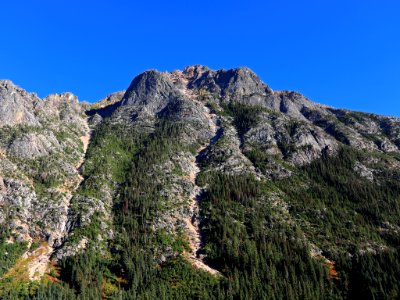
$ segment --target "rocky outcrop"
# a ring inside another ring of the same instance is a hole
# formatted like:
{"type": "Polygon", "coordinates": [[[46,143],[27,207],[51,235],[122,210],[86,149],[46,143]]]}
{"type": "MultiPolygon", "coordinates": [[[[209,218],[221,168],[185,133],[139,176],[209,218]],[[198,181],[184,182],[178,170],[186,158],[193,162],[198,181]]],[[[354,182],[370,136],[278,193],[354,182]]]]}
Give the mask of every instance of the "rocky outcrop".
{"type": "Polygon", "coordinates": [[[122,101],[121,106],[128,106],[135,109],[135,113],[139,115],[140,114],[146,116],[152,116],[166,108],[168,104],[173,104],[178,102],[182,95],[174,85],[169,75],[153,70],[147,71],[135,78],[126,92],[122,101]]]}
{"type": "Polygon", "coordinates": [[[105,108],[113,105],[121,101],[123,97],[126,92],[125,90],[117,92],[111,94],[107,96],[103,99],[97,102],[90,105],[87,109],[87,111],[104,109],[105,108]]]}
{"type": "Polygon", "coordinates": [[[126,91],[118,91],[120,92],[113,93],[109,95],[105,98],[96,103],[86,105],[85,110],[86,110],[86,114],[90,117],[89,121],[92,127],[94,127],[100,123],[101,123],[104,118],[110,117],[115,110],[119,105],[126,91]]]}
{"type": "Polygon", "coordinates": [[[0,193],[0,226],[7,226],[11,234],[8,238],[9,242],[27,241],[29,246],[33,241],[46,241],[46,247],[33,253],[25,253],[30,261],[31,279],[39,279],[34,273],[39,272],[40,277],[45,272],[54,248],[61,245],[67,232],[66,226],[72,195],[83,178],[79,174],[77,167],[82,163],[85,150],[81,137],[87,136],[89,129],[84,111],[76,96],[69,93],[58,95],[50,95],[41,101],[36,95],[25,92],[8,81],[2,81],[0,85],[0,124],[2,131],[0,138],[0,172],[2,187],[0,193]]]}
{"type": "Polygon", "coordinates": [[[10,81],[6,80],[2,80],[0,83],[0,127],[9,126],[23,125],[34,126],[39,125],[34,113],[35,106],[40,102],[39,98],[35,94],[31,94],[16,86],[10,81]]]}
{"type": "Polygon", "coordinates": [[[44,157],[49,155],[55,149],[60,147],[59,143],[53,133],[49,131],[47,135],[41,134],[29,133],[22,136],[14,140],[9,147],[8,152],[9,150],[10,155],[26,158],[31,158],[44,157]]]}

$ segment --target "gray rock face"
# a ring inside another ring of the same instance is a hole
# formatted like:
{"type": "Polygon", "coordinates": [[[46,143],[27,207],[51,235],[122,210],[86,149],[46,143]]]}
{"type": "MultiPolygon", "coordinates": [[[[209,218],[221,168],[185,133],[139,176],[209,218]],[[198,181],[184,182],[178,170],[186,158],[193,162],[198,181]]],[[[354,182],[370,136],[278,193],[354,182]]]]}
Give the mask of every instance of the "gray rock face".
{"type": "Polygon", "coordinates": [[[228,174],[255,174],[255,169],[251,162],[242,152],[239,137],[237,131],[232,124],[232,119],[222,117],[219,121],[220,125],[214,140],[208,148],[201,154],[200,161],[202,163],[209,161],[214,171],[222,171],[228,174]]]}
{"type": "Polygon", "coordinates": [[[170,103],[177,100],[182,96],[174,85],[169,75],[153,70],[147,71],[135,78],[125,94],[121,106],[131,106],[136,108],[138,112],[143,112],[147,114],[152,115],[157,112],[159,112],[163,109],[170,103]]]}
{"type": "Polygon", "coordinates": [[[87,104],[85,108],[86,114],[90,117],[90,121],[91,127],[96,127],[103,119],[111,116],[111,115],[120,104],[126,91],[118,91],[120,92],[113,93],[109,95],[105,98],[96,103],[92,104],[87,104]]]}
{"type": "Polygon", "coordinates": [[[30,94],[14,85],[11,81],[6,80],[2,80],[0,83],[0,127],[8,126],[23,125],[29,125],[31,126],[38,125],[38,122],[35,117],[34,111],[35,107],[39,102],[39,98],[34,94],[30,94]]]}
{"type": "Polygon", "coordinates": [[[0,136],[0,175],[1,179],[0,204],[0,226],[8,226],[12,233],[13,240],[25,240],[30,242],[34,239],[46,240],[50,246],[60,246],[65,235],[65,224],[68,218],[69,202],[72,194],[81,180],[77,167],[83,159],[83,150],[81,137],[87,135],[89,130],[83,108],[76,97],[69,93],[58,95],[51,95],[43,100],[17,87],[8,81],[1,81],[0,86],[0,124],[2,128],[0,136]]]}
{"type": "Polygon", "coordinates": [[[368,180],[372,182],[374,179],[373,170],[372,170],[368,168],[364,165],[359,162],[356,162],[353,168],[356,173],[360,176],[367,178],[368,180]]]}
{"type": "Polygon", "coordinates": [[[266,115],[261,123],[247,132],[244,138],[244,149],[251,149],[256,146],[263,149],[268,154],[277,156],[295,164],[302,165],[320,157],[324,151],[335,151],[337,144],[332,138],[321,129],[312,125],[307,122],[299,121],[291,121],[284,118],[270,118],[266,115]]]}
{"type": "Polygon", "coordinates": [[[190,79],[189,86],[191,88],[207,91],[215,97],[220,97],[226,100],[232,100],[250,104],[253,105],[265,105],[266,99],[273,100],[274,99],[272,90],[256,76],[254,72],[247,68],[240,68],[229,70],[223,70],[215,71],[199,66],[187,67],[182,73],[190,79]]]}
{"type": "MultiPolygon", "coordinates": [[[[39,119],[43,124],[53,119],[63,123],[64,125],[71,124],[78,124],[82,122],[82,118],[84,114],[81,104],[79,102],[77,97],[70,93],[66,93],[62,94],[55,94],[47,96],[43,101],[40,101],[36,108],[39,119]]],[[[55,123],[54,121],[50,123],[55,123]]]]}
{"type": "Polygon", "coordinates": [[[18,138],[13,141],[9,147],[9,151],[11,155],[26,158],[34,158],[46,156],[50,154],[53,149],[60,148],[60,145],[53,133],[54,132],[49,132],[46,136],[42,134],[29,133],[18,138]]]}
{"type": "Polygon", "coordinates": [[[323,114],[327,114],[317,104],[313,103],[309,100],[300,94],[295,92],[275,92],[274,95],[276,99],[273,103],[275,104],[272,106],[267,104],[269,108],[275,111],[279,111],[284,114],[297,119],[305,121],[306,119],[302,112],[305,109],[312,109],[317,111],[321,111],[323,114]]]}
{"type": "Polygon", "coordinates": [[[116,92],[109,95],[103,99],[96,103],[91,106],[88,110],[91,109],[99,109],[107,107],[121,101],[126,92],[125,90],[117,92],[116,92]]]}

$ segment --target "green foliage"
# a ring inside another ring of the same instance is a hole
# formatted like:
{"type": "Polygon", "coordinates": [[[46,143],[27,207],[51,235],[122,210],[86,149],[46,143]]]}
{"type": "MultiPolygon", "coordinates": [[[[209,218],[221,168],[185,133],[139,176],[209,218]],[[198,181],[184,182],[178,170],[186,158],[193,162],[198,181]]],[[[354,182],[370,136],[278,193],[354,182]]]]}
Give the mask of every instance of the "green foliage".
{"type": "Polygon", "coordinates": [[[220,109],[218,105],[213,101],[208,101],[206,104],[206,105],[210,110],[210,112],[216,114],[214,113],[220,112],[220,109]]]}
{"type": "Polygon", "coordinates": [[[55,132],[55,135],[58,141],[60,142],[64,142],[68,140],[69,139],[73,139],[75,136],[69,132],[68,132],[64,130],[60,130],[60,131],[55,132]]]}
{"type": "Polygon", "coordinates": [[[272,299],[284,297],[286,299],[324,299],[331,296],[334,291],[332,284],[328,279],[326,272],[318,262],[311,259],[307,246],[302,242],[301,233],[295,228],[283,223],[276,223],[274,210],[266,199],[272,195],[275,188],[271,185],[260,182],[250,176],[231,176],[220,173],[202,175],[199,179],[200,183],[210,185],[201,203],[204,220],[202,224],[202,228],[205,234],[205,250],[209,264],[220,270],[228,279],[227,288],[231,298],[264,299],[272,299]]]}
{"type": "Polygon", "coordinates": [[[314,123],[314,124],[322,128],[330,135],[345,145],[350,145],[350,141],[347,133],[345,129],[341,126],[333,121],[323,120],[319,120],[315,122],[314,123]]]}
{"type": "MultiPolygon", "coordinates": [[[[7,241],[11,236],[8,226],[8,210],[5,210],[6,214],[5,215],[5,222],[0,225],[0,278],[10,269],[27,249],[27,242],[18,242],[18,241],[11,243],[7,241]]],[[[1,291],[1,285],[0,288],[1,291]]]]}
{"type": "Polygon", "coordinates": [[[258,106],[254,106],[243,104],[236,102],[231,102],[227,104],[222,104],[223,109],[230,115],[234,118],[234,124],[238,132],[239,136],[241,136],[247,132],[251,128],[255,126],[259,121],[259,116],[261,112],[266,110],[262,107],[258,106]]]}
{"type": "Polygon", "coordinates": [[[342,249],[346,243],[348,249],[355,247],[362,242],[372,241],[380,244],[385,243],[379,233],[378,228],[383,222],[388,221],[398,223],[398,215],[400,211],[400,184],[395,180],[389,178],[396,178],[395,174],[380,174],[387,178],[379,183],[370,182],[365,178],[355,175],[353,168],[355,161],[362,160],[362,153],[354,151],[349,148],[344,148],[335,156],[324,155],[324,157],[299,170],[299,175],[278,182],[279,187],[287,193],[292,215],[299,216],[312,226],[309,230],[315,233],[312,237],[326,248],[332,248],[336,244],[340,244],[342,249]]]}
{"type": "MultiPolygon", "coordinates": [[[[136,145],[142,138],[141,134],[135,131],[135,128],[122,128],[119,126],[112,125],[106,122],[98,129],[93,137],[89,148],[87,152],[87,158],[84,167],[82,168],[83,174],[86,177],[96,174],[108,174],[111,176],[112,180],[120,183],[125,181],[125,176],[130,165],[133,156],[136,152],[136,145]]],[[[93,187],[88,188],[93,189],[93,187]]]]}
{"type": "Polygon", "coordinates": [[[27,249],[27,243],[23,242],[7,243],[4,238],[0,238],[0,278],[6,273],[8,269],[12,267],[21,256],[27,249]]]}
{"type": "Polygon", "coordinates": [[[334,156],[325,155],[320,159],[298,170],[298,175],[278,182],[278,186],[285,191],[290,207],[290,213],[304,225],[303,229],[308,233],[309,239],[325,250],[325,255],[336,262],[341,278],[341,290],[351,298],[362,295],[367,299],[393,298],[393,295],[398,296],[399,284],[398,275],[400,271],[398,251],[400,244],[398,235],[382,235],[380,228],[385,221],[399,226],[400,200],[400,183],[395,178],[399,177],[398,171],[388,170],[381,170],[380,175],[376,175],[379,182],[372,182],[355,174],[353,169],[355,161],[362,161],[366,158],[366,154],[345,146],[334,156]],[[377,249],[369,253],[371,247],[377,249]],[[349,259],[348,253],[354,256],[349,259]],[[379,249],[382,245],[384,250],[379,249]]]}
{"type": "Polygon", "coordinates": [[[40,242],[32,242],[32,243],[29,250],[32,251],[30,252],[37,250],[35,249],[39,248],[40,244],[40,242]]]}
{"type": "Polygon", "coordinates": [[[7,144],[11,143],[11,142],[17,138],[21,137],[26,134],[31,133],[39,133],[43,131],[43,127],[31,126],[30,126],[23,124],[19,125],[13,126],[4,126],[0,132],[0,141],[4,142],[7,144]]]}
{"type": "Polygon", "coordinates": [[[188,243],[185,238],[183,231],[175,236],[174,236],[168,233],[164,230],[158,230],[156,233],[156,243],[165,249],[166,248],[170,247],[175,252],[179,253],[183,253],[184,250],[190,250],[188,243]]]}

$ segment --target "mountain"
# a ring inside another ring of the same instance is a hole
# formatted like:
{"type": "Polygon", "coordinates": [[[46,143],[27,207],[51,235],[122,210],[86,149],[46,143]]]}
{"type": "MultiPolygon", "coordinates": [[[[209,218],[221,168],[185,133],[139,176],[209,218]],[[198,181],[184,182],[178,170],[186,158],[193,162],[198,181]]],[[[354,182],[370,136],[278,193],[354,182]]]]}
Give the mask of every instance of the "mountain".
{"type": "Polygon", "coordinates": [[[400,297],[400,119],[333,108],[313,102],[296,92],[272,90],[249,69],[213,70],[203,66],[190,66],[181,71],[165,72],[147,71],[134,78],[127,90],[112,94],[95,104],[82,103],[72,94],[51,95],[42,100],[7,81],[0,81],[0,297],[7,299],[353,299],[387,299],[400,297]]]}

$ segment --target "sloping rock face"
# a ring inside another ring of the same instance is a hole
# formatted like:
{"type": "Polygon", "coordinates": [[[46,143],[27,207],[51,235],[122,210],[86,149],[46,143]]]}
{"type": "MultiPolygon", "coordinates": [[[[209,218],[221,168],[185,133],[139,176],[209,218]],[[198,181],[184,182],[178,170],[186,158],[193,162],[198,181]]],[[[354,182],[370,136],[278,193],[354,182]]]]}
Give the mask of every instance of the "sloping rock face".
{"type": "Polygon", "coordinates": [[[134,79],[127,91],[122,102],[122,106],[131,106],[144,111],[150,115],[159,112],[166,107],[169,102],[175,101],[179,98],[180,94],[167,74],[164,74],[157,71],[147,71],[134,79]]]}
{"type": "Polygon", "coordinates": [[[42,100],[33,94],[28,93],[8,81],[1,81],[0,86],[0,125],[1,129],[0,140],[0,175],[2,179],[2,189],[0,195],[0,204],[1,226],[11,230],[10,242],[17,240],[24,240],[30,243],[35,240],[47,240],[51,246],[60,246],[66,232],[65,224],[69,208],[69,200],[76,187],[81,180],[77,167],[84,155],[84,150],[80,137],[88,134],[87,118],[76,97],[71,94],[51,95],[42,100]]]}
{"type": "Polygon", "coordinates": [[[84,105],[85,110],[90,119],[90,124],[94,125],[98,125],[104,118],[108,118],[120,104],[121,101],[126,91],[120,91],[111,94],[106,97],[98,102],[97,103],[84,105]]]}
{"type": "Polygon", "coordinates": [[[53,143],[58,143],[53,134],[49,139],[43,135],[38,135],[30,133],[19,138],[13,141],[9,148],[9,151],[12,155],[27,158],[35,158],[43,156],[48,156],[53,147],[53,143]]]}
{"type": "Polygon", "coordinates": [[[34,114],[34,108],[39,102],[39,98],[34,94],[30,94],[14,85],[13,83],[7,80],[2,80],[4,81],[0,81],[0,126],[2,127],[6,126],[25,125],[38,125],[37,121],[34,114]]]}

